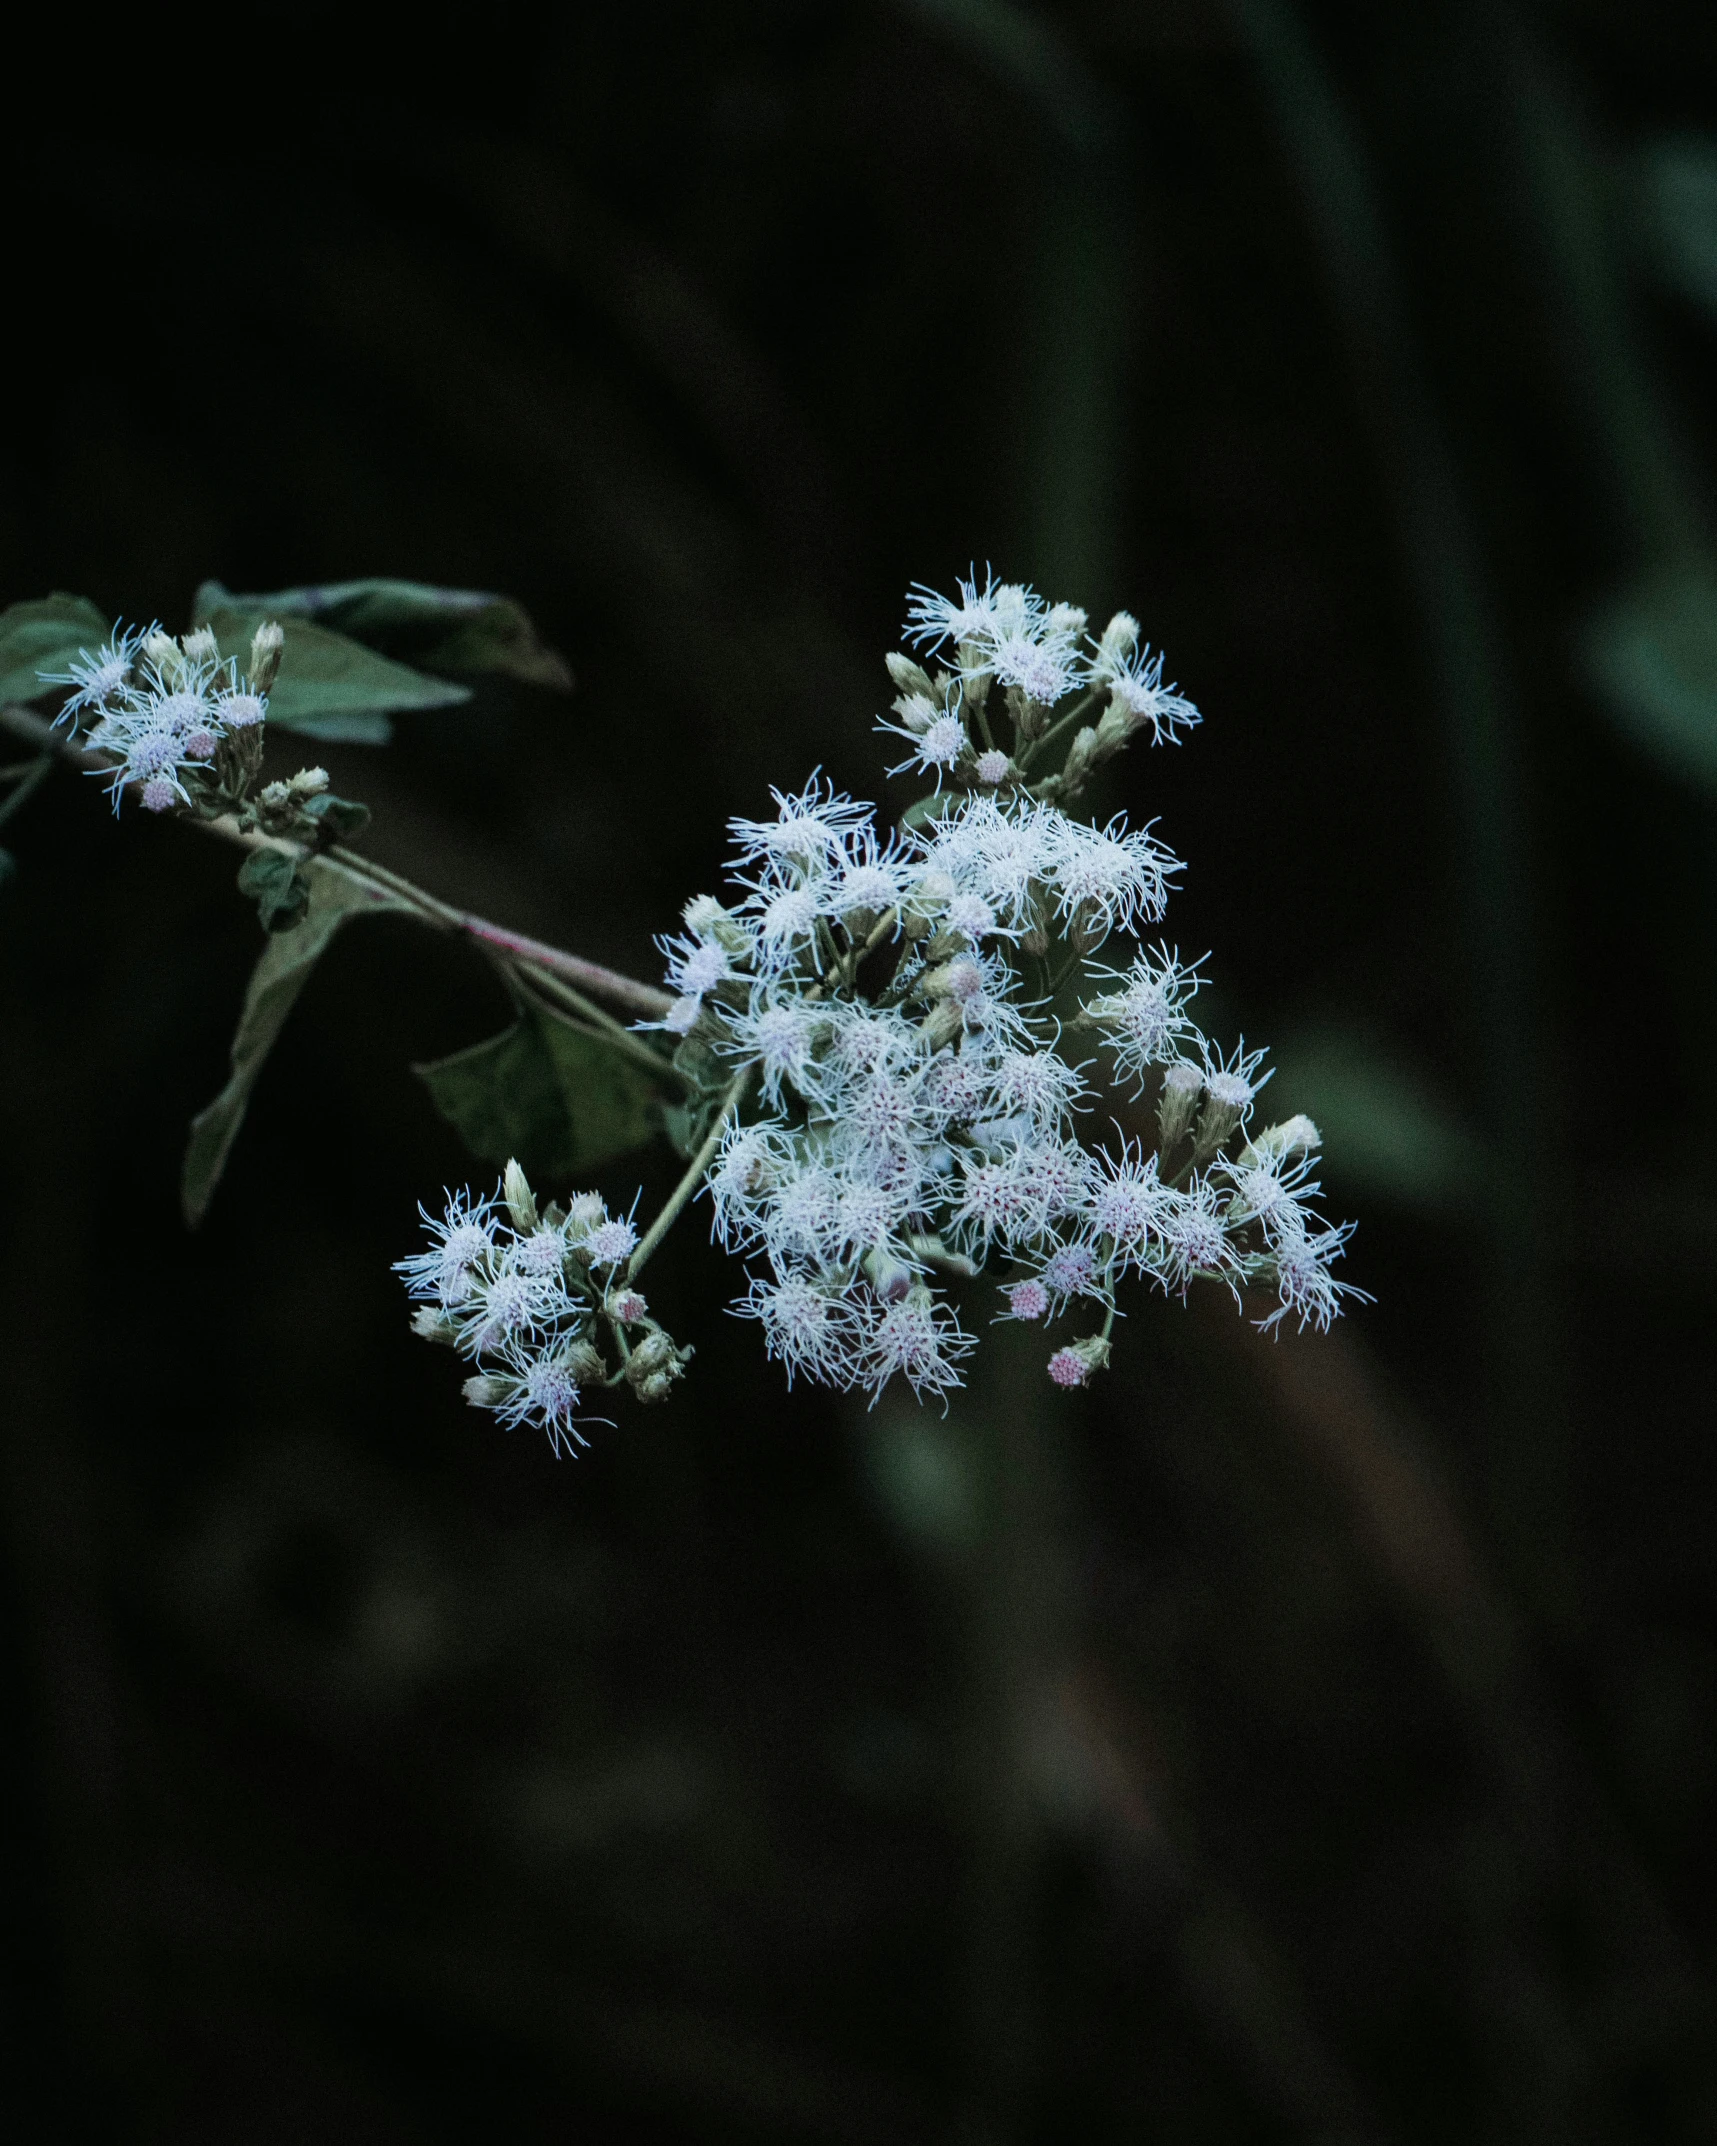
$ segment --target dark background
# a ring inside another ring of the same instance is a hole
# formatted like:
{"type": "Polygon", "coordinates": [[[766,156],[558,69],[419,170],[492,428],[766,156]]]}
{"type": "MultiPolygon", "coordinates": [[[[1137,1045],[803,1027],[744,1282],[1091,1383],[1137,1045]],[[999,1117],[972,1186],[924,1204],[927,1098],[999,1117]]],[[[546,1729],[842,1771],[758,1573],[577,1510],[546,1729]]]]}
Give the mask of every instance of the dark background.
{"type": "Polygon", "coordinates": [[[1717,35],[1709,9],[1591,0],[1516,15],[1492,6],[659,4],[624,7],[423,16],[358,66],[344,16],[299,10],[255,51],[66,52],[67,87],[11,154],[0,596],[68,589],[178,627],[203,576],[246,590],[383,572],[516,594],[578,673],[573,699],[500,688],[323,759],[375,812],[373,852],[449,897],[637,972],[721,857],[723,820],[819,765],[871,797],[904,589],[987,561],[1093,610],[1131,607],[1208,717],[1185,747],[1123,762],[1102,807],[1152,817],[1190,868],[1169,920],[1183,951],[1212,947],[1219,1027],[1281,1044],[1276,1098],[1324,1120],[1333,1204],[1362,1222],[1346,1272],[1377,1295],[1328,1340],[1262,1341],[1222,1303],[1133,1305],[1108,1379],[1064,1403],[1008,1329],[949,1418],[783,1390],[694,1222],[652,1270],[651,1301],[700,1353],[670,1407],[619,1415],[576,1465],[462,1408],[451,1360],[412,1341],[389,1262],[413,1242],[415,1204],[472,1169],[407,1066],[491,1033],[507,1010],[481,962],[400,925],[354,929],[325,962],[275,1056],[208,1225],[185,1234],[175,1185],[186,1120],[213,1093],[258,931],[227,854],[59,779],[5,833],[21,871],[0,901],[0,1328],[4,1375],[0,2092],[21,2139],[1706,2140],[1717,2130],[1711,1995],[1717,1688],[1713,1627],[1713,749],[1613,683],[1623,593],[1705,571],[1717,246],[1653,222],[1664,141],[1717,127],[1717,35]]]}

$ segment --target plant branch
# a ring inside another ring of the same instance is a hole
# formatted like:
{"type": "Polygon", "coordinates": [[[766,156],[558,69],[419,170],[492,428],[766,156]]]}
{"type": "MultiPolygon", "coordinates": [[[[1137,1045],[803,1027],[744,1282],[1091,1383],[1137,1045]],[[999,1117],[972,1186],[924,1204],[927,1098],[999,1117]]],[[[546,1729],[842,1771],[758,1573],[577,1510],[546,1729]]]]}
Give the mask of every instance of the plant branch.
{"type": "Polygon", "coordinates": [[[748,1064],[737,1073],[729,1085],[711,1129],[647,1233],[632,1254],[625,1274],[628,1282],[634,1280],[696,1192],[729,1121],[737,1109],[754,1070],[748,1064]]]}
{"type": "MultiPolygon", "coordinates": [[[[349,873],[388,890],[416,910],[424,920],[519,962],[535,965],[590,995],[635,1012],[660,1016],[674,1001],[666,991],[443,902],[370,858],[339,844],[320,851],[286,838],[242,828],[231,814],[208,819],[176,815],[180,823],[245,850],[273,850],[304,861],[317,854],[349,873]]],[[[111,758],[55,731],[43,718],[18,705],[0,707],[0,729],[87,772],[112,773],[111,758]]]]}

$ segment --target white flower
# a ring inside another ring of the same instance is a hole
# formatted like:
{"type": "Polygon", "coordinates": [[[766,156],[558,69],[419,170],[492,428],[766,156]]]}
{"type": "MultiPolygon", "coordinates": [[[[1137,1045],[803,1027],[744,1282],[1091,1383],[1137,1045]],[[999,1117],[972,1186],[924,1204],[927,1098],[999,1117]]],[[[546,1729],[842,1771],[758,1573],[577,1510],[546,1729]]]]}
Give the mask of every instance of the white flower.
{"type": "Polygon", "coordinates": [[[1308,1323],[1323,1333],[1340,1311],[1342,1298],[1351,1296],[1360,1301],[1370,1301],[1367,1293],[1350,1284],[1337,1282],[1328,1270],[1331,1263],[1342,1254],[1354,1225],[1346,1223],[1334,1227],[1312,1230],[1286,1237],[1275,1251],[1275,1274],[1280,1301],[1277,1311],[1257,1323],[1265,1332],[1276,1328],[1286,1316],[1296,1316],[1302,1330],[1308,1323]]]}
{"type": "Polygon", "coordinates": [[[790,999],[773,999],[760,990],[744,1012],[721,1006],[717,1010],[729,1034],[721,1047],[729,1056],[759,1065],[763,1093],[770,1101],[778,1101],[784,1081],[801,1087],[809,1074],[813,1044],[828,1020],[822,1010],[790,999]]]}
{"type": "Polygon", "coordinates": [[[593,1268],[613,1266],[628,1258],[638,1242],[638,1234],[630,1219],[615,1218],[604,1221],[591,1230],[583,1242],[593,1268]]]}
{"type": "Polygon", "coordinates": [[[960,1327],[957,1319],[927,1287],[911,1287],[903,1298],[882,1308],[874,1298],[856,1381],[872,1391],[873,1401],[892,1377],[902,1373],[920,1398],[925,1391],[943,1392],[962,1383],[958,1363],[975,1344],[960,1327]]]}
{"type": "Polygon", "coordinates": [[[747,1293],[732,1306],[738,1315],[757,1319],[762,1326],[767,1354],[785,1366],[789,1387],[797,1371],[820,1383],[843,1387],[851,1384],[858,1371],[856,1321],[853,1307],[834,1287],[793,1271],[776,1278],[751,1277],[747,1293]]]}
{"type": "Polygon", "coordinates": [[[749,1250],[762,1241],[764,1212],[771,1193],[793,1164],[794,1148],[784,1129],[770,1124],[742,1125],[733,1121],[727,1128],[705,1181],[712,1203],[712,1236],[728,1250],[749,1250]]]}
{"type": "Polygon", "coordinates": [[[1109,1294],[1103,1271],[1094,1248],[1086,1241],[1076,1240],[1060,1246],[1045,1262],[1037,1279],[1046,1291],[1057,1314],[1074,1296],[1087,1296],[1106,1300],[1109,1294]]]}
{"type": "Polygon", "coordinates": [[[509,1349],[487,1373],[480,1405],[493,1409],[502,1425],[509,1430],[528,1423],[542,1426],[557,1457],[589,1444],[573,1421],[581,1396],[577,1376],[568,1355],[555,1347],[542,1350],[509,1349]]]}
{"type": "Polygon", "coordinates": [[[1046,876],[1055,891],[1059,913],[1069,924],[1077,919],[1099,921],[1104,931],[1134,931],[1140,921],[1157,921],[1166,905],[1169,878],[1180,869],[1178,862],[1146,830],[1128,831],[1124,815],[1118,815],[1100,830],[1057,816],[1054,860],[1046,876]]]}
{"type": "Polygon", "coordinates": [[[1135,657],[1123,658],[1107,673],[1112,705],[1124,713],[1129,729],[1149,728],[1154,744],[1180,743],[1179,733],[1201,722],[1200,710],[1173,687],[1162,685],[1163,656],[1144,650],[1135,657]]]}
{"type": "Polygon", "coordinates": [[[74,726],[86,709],[105,713],[111,703],[118,701],[127,687],[138,650],[157,626],[144,629],[115,629],[108,642],[93,654],[84,648],[64,673],[37,673],[41,684],[69,686],[75,688],[53,721],[56,728],[62,723],[74,726]]]}
{"type": "Polygon", "coordinates": [[[495,1248],[494,1210],[492,1200],[474,1198],[467,1190],[449,1193],[443,1218],[435,1221],[424,1208],[419,1210],[431,1238],[429,1249],[393,1263],[405,1279],[408,1292],[414,1298],[436,1301],[450,1308],[469,1296],[471,1271],[492,1256],[495,1248]]]}
{"type": "Polygon", "coordinates": [[[1100,1026],[1120,1074],[1142,1083],[1149,1070],[1167,1061],[1178,1041],[1194,1030],[1185,1008],[1202,984],[1197,962],[1182,966],[1177,953],[1160,946],[1154,953],[1139,952],[1128,971],[1094,970],[1096,974],[1112,977],[1122,988],[1085,1002],[1084,1013],[1100,1026]]]}
{"type": "Polygon", "coordinates": [[[907,736],[913,749],[905,759],[888,770],[895,775],[914,769],[939,775],[953,767],[967,747],[967,736],[962,720],[951,712],[938,715],[921,733],[885,723],[877,727],[884,731],[907,736]]]}
{"type": "Polygon", "coordinates": [[[735,817],[729,824],[739,862],[822,864],[840,851],[847,835],[873,818],[874,808],[850,799],[814,775],[801,793],[790,795],[770,789],[779,811],[775,821],[754,821],[735,817]]]}
{"type": "Polygon", "coordinates": [[[1201,1050],[1204,1085],[1213,1102],[1243,1122],[1260,1090],[1272,1076],[1267,1071],[1260,1079],[1259,1070],[1267,1053],[1262,1048],[1246,1054],[1242,1040],[1227,1060],[1206,1041],[1201,1050]]]}
{"type": "Polygon", "coordinates": [[[1119,1157],[1100,1149],[1094,1157],[1094,1173],[1087,1209],[1091,1224],[1113,1246],[1117,1263],[1144,1271],[1154,1268],[1162,1247],[1164,1226],[1177,1195],[1160,1180],[1157,1158],[1124,1141],[1119,1157]]]}
{"type": "Polygon", "coordinates": [[[1175,1194],[1161,1224],[1164,1256],[1155,1268],[1164,1285],[1177,1290],[1184,1297],[1194,1277],[1223,1279],[1238,1297],[1239,1262],[1228,1236],[1228,1219],[1217,1187],[1205,1180],[1195,1180],[1185,1191],[1175,1194]]]}

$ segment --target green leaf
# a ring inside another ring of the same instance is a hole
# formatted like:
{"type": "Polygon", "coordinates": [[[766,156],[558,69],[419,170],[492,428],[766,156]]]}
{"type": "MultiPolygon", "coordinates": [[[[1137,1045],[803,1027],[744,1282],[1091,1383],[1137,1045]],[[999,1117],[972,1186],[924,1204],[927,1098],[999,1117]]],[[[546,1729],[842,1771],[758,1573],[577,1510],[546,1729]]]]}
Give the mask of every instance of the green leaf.
{"type": "Polygon", "coordinates": [[[343,799],[328,792],[323,792],[307,801],[303,809],[311,819],[327,827],[334,839],[343,841],[360,831],[369,823],[371,816],[369,808],[361,802],[343,799]]]}
{"type": "MultiPolygon", "coordinates": [[[[303,619],[285,619],[281,670],[269,694],[268,716],[271,726],[331,742],[385,743],[391,735],[390,714],[456,704],[471,698],[469,688],[428,676],[339,633],[303,619]]],[[[204,611],[199,605],[194,623],[210,627],[224,654],[245,655],[256,627],[272,614],[249,598],[204,611]]]]}
{"type": "Polygon", "coordinates": [[[1586,629],[1581,647],[1590,676],[1620,728],[1672,776],[1706,790],[1717,789],[1717,576],[1706,561],[1691,559],[1646,578],[1599,614],[1586,629]]]}
{"type": "Polygon", "coordinates": [[[1638,169],[1636,199],[1638,230],[1648,262],[1669,287],[1710,313],[1717,314],[1717,140],[1699,136],[1676,136],[1654,143],[1643,155],[1638,169]]]}
{"type": "Polygon", "coordinates": [[[0,614],[0,702],[30,702],[58,689],[42,684],[39,672],[62,672],[82,654],[94,654],[108,638],[112,625],[89,600],[61,592],[42,599],[13,604],[0,614]]]}
{"type": "Polygon", "coordinates": [[[416,1069],[438,1107],[476,1156],[499,1165],[516,1156],[531,1176],[563,1182],[651,1139],[662,1127],[658,1087],[636,1063],[597,1037],[543,1008],[531,1007],[503,1034],[416,1069]]]}
{"type": "Polygon", "coordinates": [[[262,1067],[317,961],[339,929],[351,916],[411,911],[325,861],[313,859],[304,867],[309,883],[309,909],[298,929],[271,939],[252,974],[231,1049],[232,1075],[212,1103],[193,1120],[183,1171],[182,1202],[187,1222],[194,1228],[206,1215],[262,1067]]]}
{"type": "Polygon", "coordinates": [[[239,609],[278,618],[314,620],[364,642],[379,645],[430,670],[460,674],[496,673],[562,691],[571,691],[574,680],[562,656],[540,640],[526,611],[512,599],[484,592],[445,588],[396,579],[370,579],[290,589],[263,595],[234,596],[218,582],[205,583],[195,600],[198,617],[219,608],[239,609]]]}
{"type": "Polygon", "coordinates": [[[309,883],[298,859],[278,850],[260,849],[248,855],[236,878],[240,891],[257,902],[259,919],[265,932],[276,933],[292,930],[304,919],[309,903],[309,883]]]}
{"type": "Polygon", "coordinates": [[[1324,1138],[1323,1175],[1379,1199],[1427,1212],[1460,1212],[1474,1203],[1480,1188],[1484,1157],[1479,1143],[1416,1068],[1383,1051],[1365,1037],[1333,1029],[1317,1029],[1290,1036],[1272,1053],[1278,1071],[1264,1096],[1254,1128],[1302,1111],[1313,1118],[1324,1138]]]}

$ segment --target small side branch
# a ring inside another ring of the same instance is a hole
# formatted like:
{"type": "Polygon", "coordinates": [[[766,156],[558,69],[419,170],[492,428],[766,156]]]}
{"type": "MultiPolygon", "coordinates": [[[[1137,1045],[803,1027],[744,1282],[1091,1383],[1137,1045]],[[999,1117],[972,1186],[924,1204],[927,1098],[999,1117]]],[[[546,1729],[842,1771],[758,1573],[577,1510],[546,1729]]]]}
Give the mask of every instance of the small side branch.
{"type": "MultiPolygon", "coordinates": [[[[319,854],[342,869],[398,897],[435,927],[466,937],[490,951],[553,973],[590,995],[638,1014],[660,1017],[674,1002],[669,992],[447,904],[363,854],[340,844],[319,852],[285,838],[242,828],[231,815],[208,819],[174,815],[180,823],[245,850],[273,850],[303,860],[319,854]]],[[[111,773],[113,764],[109,757],[64,735],[32,711],[14,704],[0,708],[0,729],[38,749],[86,772],[111,773]]],[[[20,799],[17,791],[2,810],[10,811],[20,799]]]]}
{"type": "Polygon", "coordinates": [[[736,1112],[748,1086],[753,1069],[749,1066],[742,1068],[730,1084],[711,1129],[657,1217],[633,1253],[627,1267],[627,1282],[634,1280],[696,1192],[732,1116],[736,1112]]]}

